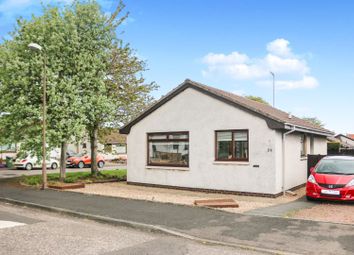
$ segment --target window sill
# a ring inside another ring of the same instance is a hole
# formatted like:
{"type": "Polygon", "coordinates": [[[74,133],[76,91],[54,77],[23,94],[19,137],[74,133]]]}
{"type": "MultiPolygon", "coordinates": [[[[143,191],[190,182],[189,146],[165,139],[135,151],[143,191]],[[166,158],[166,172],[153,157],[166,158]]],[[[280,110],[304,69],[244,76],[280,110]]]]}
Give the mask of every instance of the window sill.
{"type": "Polygon", "coordinates": [[[159,170],[169,170],[184,171],[188,171],[190,170],[189,167],[180,167],[164,166],[147,166],[144,168],[154,170],[154,169],[159,170]]]}
{"type": "Polygon", "coordinates": [[[214,161],[213,164],[216,165],[240,165],[247,166],[251,164],[247,161],[248,162],[244,161],[214,161]]]}

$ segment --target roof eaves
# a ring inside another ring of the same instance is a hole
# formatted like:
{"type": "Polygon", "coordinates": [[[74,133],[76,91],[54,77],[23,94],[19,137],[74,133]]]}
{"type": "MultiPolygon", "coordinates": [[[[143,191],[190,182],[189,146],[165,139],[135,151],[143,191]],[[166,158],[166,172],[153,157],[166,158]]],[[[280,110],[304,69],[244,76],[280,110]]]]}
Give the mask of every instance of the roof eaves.
{"type": "Polygon", "coordinates": [[[334,137],[336,137],[341,136],[353,141],[354,141],[354,139],[352,139],[352,138],[347,136],[343,134],[339,134],[334,137]]]}
{"type": "Polygon", "coordinates": [[[303,127],[292,123],[288,123],[282,119],[276,117],[266,112],[251,106],[235,100],[224,93],[218,92],[219,90],[197,82],[187,79],[186,80],[170,92],[161,98],[155,103],[143,112],[143,113],[120,129],[120,134],[129,134],[131,127],[158,108],[165,103],[184,90],[188,88],[192,88],[203,93],[223,101],[224,102],[243,109],[260,117],[264,118],[270,128],[275,129],[286,129],[286,124],[300,128],[305,132],[311,133],[317,133],[321,135],[331,136],[335,134],[325,129],[320,129],[307,127],[303,127]]]}
{"type": "Polygon", "coordinates": [[[295,127],[295,130],[298,131],[308,133],[315,134],[323,136],[332,137],[334,134],[334,132],[321,130],[319,129],[314,129],[306,127],[300,126],[302,125],[297,125],[289,123],[285,123],[285,129],[289,129],[288,130],[292,129],[292,127],[295,127]]]}

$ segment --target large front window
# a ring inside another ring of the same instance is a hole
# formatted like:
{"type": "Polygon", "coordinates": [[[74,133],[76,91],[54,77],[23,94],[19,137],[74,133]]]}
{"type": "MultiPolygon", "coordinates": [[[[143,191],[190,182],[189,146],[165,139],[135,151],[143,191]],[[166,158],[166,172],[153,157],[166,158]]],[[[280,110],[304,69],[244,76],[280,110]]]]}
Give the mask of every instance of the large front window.
{"type": "Polygon", "coordinates": [[[169,132],[167,133],[149,133],[147,139],[148,137],[148,165],[157,166],[169,166],[188,167],[189,163],[189,132],[169,132]]]}
{"type": "Polygon", "coordinates": [[[248,138],[248,130],[229,130],[225,131],[216,131],[216,161],[248,161],[249,157],[248,138]]]}

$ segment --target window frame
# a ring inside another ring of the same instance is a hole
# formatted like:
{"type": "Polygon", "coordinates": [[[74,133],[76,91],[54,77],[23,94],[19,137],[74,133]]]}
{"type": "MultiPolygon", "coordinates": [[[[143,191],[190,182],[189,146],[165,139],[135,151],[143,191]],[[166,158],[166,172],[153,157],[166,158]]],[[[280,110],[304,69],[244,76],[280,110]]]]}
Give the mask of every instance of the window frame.
{"type": "Polygon", "coordinates": [[[147,152],[146,165],[148,166],[167,167],[171,167],[188,168],[189,166],[190,156],[189,135],[189,131],[173,131],[169,132],[148,132],[146,136],[147,142],[147,152]],[[165,164],[151,163],[149,162],[150,154],[150,149],[149,142],[187,142],[188,144],[188,161],[186,165],[174,164],[165,164]],[[150,134],[151,135],[166,135],[166,139],[149,139],[150,134]],[[173,138],[171,139],[170,140],[169,135],[187,135],[187,138],[183,139],[177,139],[173,138]]]}
{"type": "Polygon", "coordinates": [[[228,129],[226,130],[215,130],[214,133],[215,144],[214,149],[215,153],[214,157],[216,162],[248,162],[250,161],[250,157],[249,138],[249,129],[228,129]],[[231,147],[232,153],[233,154],[231,159],[218,159],[218,154],[217,133],[220,132],[231,132],[232,134],[232,143],[231,147]],[[247,134],[247,150],[248,148],[247,158],[241,159],[234,158],[235,150],[234,152],[235,146],[234,133],[236,133],[237,132],[246,132],[247,134]]]}
{"type": "Polygon", "coordinates": [[[0,152],[3,153],[16,153],[18,148],[17,143],[11,143],[7,144],[4,144],[0,145],[0,152]],[[12,147],[14,148],[12,149],[2,150],[2,147],[6,147],[5,146],[9,147],[8,145],[10,145],[10,149],[12,147]]]}
{"type": "Polygon", "coordinates": [[[307,133],[301,133],[300,140],[300,158],[306,158],[307,156],[307,142],[308,138],[306,134],[307,133]],[[302,143],[302,137],[304,138],[302,143]],[[301,153],[304,152],[304,154],[301,153]]]}

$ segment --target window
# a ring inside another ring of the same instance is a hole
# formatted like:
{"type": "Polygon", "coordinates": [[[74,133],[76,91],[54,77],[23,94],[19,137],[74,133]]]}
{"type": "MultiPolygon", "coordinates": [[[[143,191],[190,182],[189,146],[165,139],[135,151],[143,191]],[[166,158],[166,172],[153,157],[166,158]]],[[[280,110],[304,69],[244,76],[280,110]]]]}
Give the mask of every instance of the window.
{"type": "Polygon", "coordinates": [[[170,132],[168,133],[150,133],[147,135],[148,143],[148,160],[147,164],[153,166],[166,166],[189,167],[189,132],[170,132]]]}
{"type": "Polygon", "coordinates": [[[305,134],[301,134],[300,140],[301,146],[301,154],[300,156],[302,157],[306,157],[307,153],[307,138],[305,134]]]}
{"type": "Polygon", "coordinates": [[[4,145],[0,145],[0,152],[16,152],[16,144],[6,144],[4,145]]]}
{"type": "Polygon", "coordinates": [[[112,153],[113,149],[113,148],[112,144],[104,144],[104,152],[107,153],[112,153]]]}
{"type": "Polygon", "coordinates": [[[229,130],[227,131],[216,131],[215,138],[216,136],[216,161],[249,161],[248,134],[248,130],[229,130]]]}
{"type": "Polygon", "coordinates": [[[314,136],[311,136],[310,139],[310,154],[314,154],[314,136]]]}

